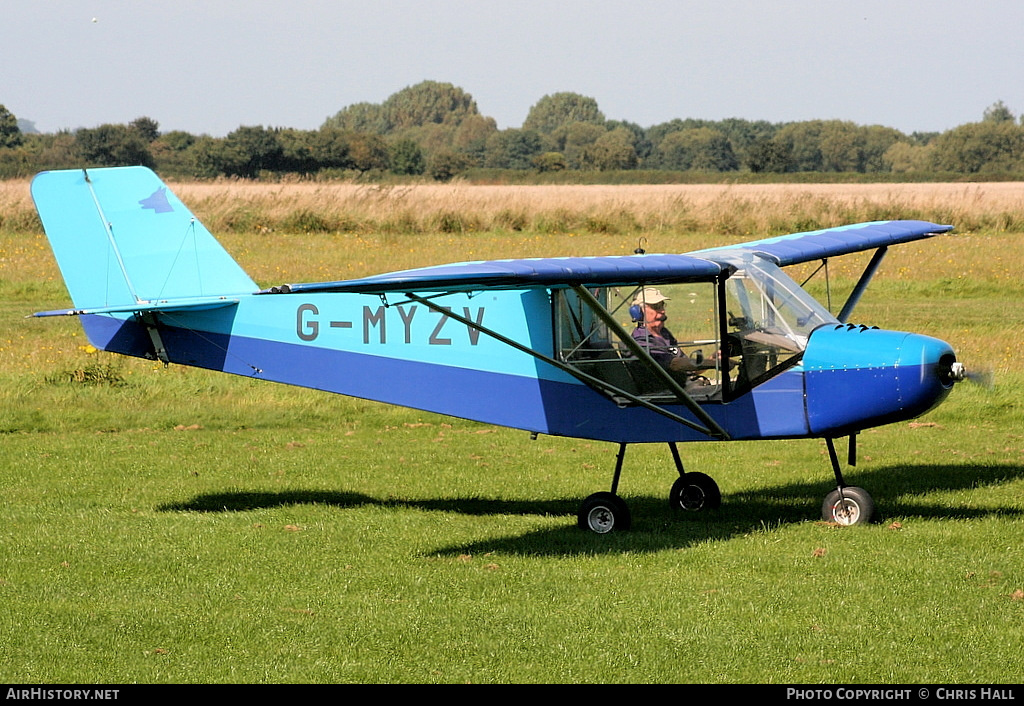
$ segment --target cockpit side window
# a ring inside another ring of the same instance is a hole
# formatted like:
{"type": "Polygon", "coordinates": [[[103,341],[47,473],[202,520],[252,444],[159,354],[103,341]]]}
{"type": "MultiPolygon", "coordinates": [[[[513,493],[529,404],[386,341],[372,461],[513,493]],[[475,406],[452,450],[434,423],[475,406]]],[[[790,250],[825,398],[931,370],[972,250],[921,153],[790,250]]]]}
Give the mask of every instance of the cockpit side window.
{"type": "Polygon", "coordinates": [[[717,288],[714,282],[595,288],[588,290],[619,324],[614,329],[599,317],[571,290],[556,290],[555,302],[557,346],[561,359],[580,371],[607,384],[614,396],[616,390],[670,404],[677,395],[666,382],[664,374],[653,368],[651,361],[635,352],[638,345],[694,399],[705,400],[720,398],[722,386],[721,341],[718,331],[717,288]]]}
{"type": "Polygon", "coordinates": [[[646,284],[589,288],[580,294],[571,289],[552,290],[556,354],[586,382],[622,403],[674,404],[684,396],[703,403],[732,400],[799,362],[814,328],[839,321],[776,266],[752,253],[740,252],[726,259],[730,275],[722,281],[646,284]]]}

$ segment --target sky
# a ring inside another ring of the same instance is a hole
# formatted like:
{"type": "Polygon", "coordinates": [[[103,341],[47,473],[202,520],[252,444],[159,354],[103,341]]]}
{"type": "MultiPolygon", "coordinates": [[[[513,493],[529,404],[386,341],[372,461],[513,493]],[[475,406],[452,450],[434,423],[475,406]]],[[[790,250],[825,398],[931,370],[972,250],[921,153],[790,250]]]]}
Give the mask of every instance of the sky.
{"type": "Polygon", "coordinates": [[[532,106],[545,95],[567,91],[594,98],[606,118],[650,126],[678,118],[767,120],[774,123],[818,119],[837,119],[913,132],[938,132],[981,119],[985,109],[1000,100],[1017,116],[1024,112],[1024,2],[1017,0],[758,0],[226,0],[4,0],[0,32],[0,104],[44,133],[152,117],[164,132],[175,130],[221,137],[242,125],[315,129],[344,107],[360,102],[381,103],[393,93],[426,80],[453,84],[473,96],[481,113],[494,118],[501,129],[521,126],[532,106]]]}

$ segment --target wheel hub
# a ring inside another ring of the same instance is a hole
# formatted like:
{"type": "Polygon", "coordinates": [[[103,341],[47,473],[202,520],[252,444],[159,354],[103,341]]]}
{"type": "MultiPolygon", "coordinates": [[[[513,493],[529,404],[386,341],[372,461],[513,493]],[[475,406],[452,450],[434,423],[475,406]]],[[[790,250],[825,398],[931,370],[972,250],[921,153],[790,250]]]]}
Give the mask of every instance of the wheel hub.
{"type": "Polygon", "coordinates": [[[682,492],[680,496],[680,504],[683,509],[689,511],[699,511],[704,505],[706,497],[704,491],[700,487],[691,485],[686,487],[682,492]]]}
{"type": "Polygon", "coordinates": [[[861,514],[860,506],[854,501],[844,497],[840,502],[836,503],[833,507],[833,517],[838,524],[845,525],[852,525],[857,524],[861,514]]]}
{"type": "Polygon", "coordinates": [[[587,516],[588,525],[592,531],[601,534],[610,532],[614,527],[615,521],[613,512],[608,507],[595,507],[590,510],[587,516]]]}

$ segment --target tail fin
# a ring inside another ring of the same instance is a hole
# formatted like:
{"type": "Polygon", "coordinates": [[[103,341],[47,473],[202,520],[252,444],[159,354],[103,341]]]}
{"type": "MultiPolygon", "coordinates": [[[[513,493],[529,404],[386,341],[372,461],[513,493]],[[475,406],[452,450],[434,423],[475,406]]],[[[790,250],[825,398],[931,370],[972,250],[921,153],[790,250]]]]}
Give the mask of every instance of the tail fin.
{"type": "Polygon", "coordinates": [[[78,309],[129,307],[176,299],[253,293],[257,286],[208,231],[152,171],[142,166],[42,172],[34,178],[30,191],[74,305],[78,309]]]}

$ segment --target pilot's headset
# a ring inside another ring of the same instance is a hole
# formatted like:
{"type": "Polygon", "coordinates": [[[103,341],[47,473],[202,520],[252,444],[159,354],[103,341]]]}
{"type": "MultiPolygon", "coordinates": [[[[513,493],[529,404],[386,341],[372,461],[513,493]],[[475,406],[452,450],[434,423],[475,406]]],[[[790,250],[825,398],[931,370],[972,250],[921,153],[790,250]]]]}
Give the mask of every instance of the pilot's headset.
{"type": "Polygon", "coordinates": [[[629,314],[633,323],[641,325],[645,322],[645,316],[644,305],[642,301],[645,290],[641,290],[634,298],[635,302],[637,298],[641,298],[641,303],[634,303],[629,308],[629,314]]]}
{"type": "Polygon", "coordinates": [[[634,323],[642,323],[645,319],[643,307],[637,304],[634,304],[629,307],[629,312],[631,319],[634,323]]]}

